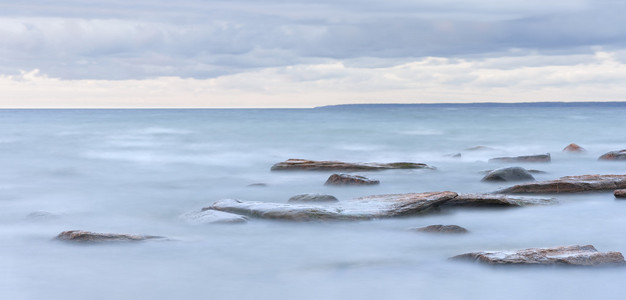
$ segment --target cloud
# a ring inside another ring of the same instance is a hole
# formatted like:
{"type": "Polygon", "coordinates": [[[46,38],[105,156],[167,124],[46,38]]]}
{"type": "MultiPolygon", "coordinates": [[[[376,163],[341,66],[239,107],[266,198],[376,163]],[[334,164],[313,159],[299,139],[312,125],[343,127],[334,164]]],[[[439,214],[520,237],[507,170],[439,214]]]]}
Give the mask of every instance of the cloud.
{"type": "Polygon", "coordinates": [[[561,101],[623,101],[626,93],[626,64],[618,59],[618,53],[606,52],[597,52],[590,55],[572,55],[552,56],[536,55],[473,59],[452,59],[444,57],[429,57],[398,65],[374,68],[345,65],[339,61],[328,63],[294,65],[279,67],[264,68],[204,79],[173,77],[127,80],[67,80],[43,75],[37,70],[10,76],[0,76],[0,87],[3,91],[0,101],[0,107],[307,107],[342,103],[405,103],[470,102],[561,101]]]}

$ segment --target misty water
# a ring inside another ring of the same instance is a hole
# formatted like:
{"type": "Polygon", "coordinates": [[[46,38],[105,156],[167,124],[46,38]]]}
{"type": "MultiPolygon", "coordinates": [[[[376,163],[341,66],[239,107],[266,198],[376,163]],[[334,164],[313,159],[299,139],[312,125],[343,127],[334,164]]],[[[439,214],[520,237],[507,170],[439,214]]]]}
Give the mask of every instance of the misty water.
{"type": "Polygon", "coordinates": [[[305,193],[332,194],[342,201],[366,195],[435,191],[490,192],[511,184],[481,182],[482,171],[507,166],[520,166],[547,172],[534,175],[537,180],[555,179],[567,175],[598,174],[626,174],[626,162],[596,160],[604,152],[626,148],[626,106],[584,105],[576,106],[398,106],[252,110],[0,110],[0,299],[541,299],[626,298],[626,267],[587,268],[557,267],[534,268],[494,267],[447,259],[464,252],[592,244],[600,251],[626,251],[626,201],[616,200],[611,192],[556,196],[558,205],[505,209],[465,209],[412,217],[350,222],[291,222],[250,219],[247,224],[187,224],[180,215],[199,210],[222,198],[285,203],[293,195],[305,193]],[[270,172],[271,165],[290,158],[360,162],[420,162],[435,166],[437,170],[394,170],[355,173],[382,182],[376,186],[337,187],[323,185],[331,172],[270,172]],[[53,240],[59,232],[75,229],[103,232],[160,235],[170,240],[130,243],[75,244],[53,240]],[[516,164],[487,163],[488,158],[551,153],[552,163],[516,164]],[[432,224],[457,224],[471,231],[465,235],[431,235],[408,230],[432,224]],[[568,154],[560,151],[571,142],[588,149],[584,154],[568,154]],[[488,146],[490,150],[470,151],[473,146],[488,146]],[[460,152],[460,159],[449,156],[460,152]],[[248,185],[263,182],[263,187],[248,185]]]}

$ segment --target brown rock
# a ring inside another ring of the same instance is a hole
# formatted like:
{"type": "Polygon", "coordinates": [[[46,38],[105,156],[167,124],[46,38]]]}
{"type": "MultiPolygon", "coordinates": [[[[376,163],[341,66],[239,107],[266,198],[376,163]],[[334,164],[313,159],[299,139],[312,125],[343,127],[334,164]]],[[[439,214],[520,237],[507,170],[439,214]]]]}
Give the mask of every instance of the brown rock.
{"type": "Polygon", "coordinates": [[[458,194],[458,196],[439,205],[439,207],[444,208],[467,207],[519,207],[539,205],[549,205],[558,203],[555,199],[551,198],[527,197],[496,194],[458,194]]]}
{"type": "Polygon", "coordinates": [[[614,192],[614,196],[617,198],[626,198],[626,189],[618,189],[620,190],[615,190],[614,192]]]}
{"type": "Polygon", "coordinates": [[[578,145],[573,143],[565,147],[562,151],[564,152],[577,153],[581,153],[586,152],[586,150],[578,145]]]}
{"type": "Polygon", "coordinates": [[[239,214],[251,217],[281,220],[298,221],[329,220],[364,220],[378,218],[384,218],[420,214],[437,209],[438,205],[457,196],[455,192],[432,192],[426,193],[379,195],[359,198],[343,202],[324,205],[256,202],[244,202],[239,200],[229,199],[219,200],[209,207],[202,210],[210,209],[239,214]]]}
{"type": "Polygon", "coordinates": [[[571,246],[548,248],[534,248],[512,251],[476,252],[464,254],[452,257],[452,259],[469,260],[494,265],[566,265],[589,266],[612,265],[622,265],[625,263],[623,255],[619,252],[598,252],[592,245],[580,246],[571,246]]]}
{"type": "Polygon", "coordinates": [[[425,227],[417,228],[413,229],[413,230],[421,232],[436,233],[444,233],[448,234],[450,233],[455,234],[466,233],[470,232],[468,230],[460,226],[454,225],[431,225],[425,227]]]}
{"type": "Polygon", "coordinates": [[[434,169],[434,168],[422,163],[399,162],[391,163],[349,163],[337,161],[316,161],[301,159],[288,159],[287,161],[278,163],[271,167],[271,171],[288,170],[305,170],[328,171],[336,170],[351,171],[367,171],[391,169],[434,169]]]}
{"type": "Polygon", "coordinates": [[[507,157],[503,157],[493,158],[488,161],[491,162],[550,162],[551,160],[550,154],[548,153],[549,154],[533,155],[527,156],[507,157]]]}
{"type": "Polygon", "coordinates": [[[141,241],[149,239],[153,239],[164,238],[157,236],[133,235],[129,234],[99,233],[77,230],[73,230],[61,232],[55,239],[66,241],[77,242],[109,242],[132,241],[141,241]]]}
{"type": "Polygon", "coordinates": [[[343,174],[332,174],[325,183],[325,185],[376,185],[380,183],[378,180],[372,180],[362,176],[343,174]]]}
{"type": "Polygon", "coordinates": [[[525,193],[572,193],[594,191],[602,191],[626,188],[626,175],[582,175],[580,176],[568,176],[555,180],[544,181],[520,184],[507,188],[496,191],[496,193],[508,194],[525,193]]]}
{"type": "Polygon", "coordinates": [[[626,148],[625,150],[613,151],[606,153],[599,157],[599,160],[626,160],[626,148]]]}

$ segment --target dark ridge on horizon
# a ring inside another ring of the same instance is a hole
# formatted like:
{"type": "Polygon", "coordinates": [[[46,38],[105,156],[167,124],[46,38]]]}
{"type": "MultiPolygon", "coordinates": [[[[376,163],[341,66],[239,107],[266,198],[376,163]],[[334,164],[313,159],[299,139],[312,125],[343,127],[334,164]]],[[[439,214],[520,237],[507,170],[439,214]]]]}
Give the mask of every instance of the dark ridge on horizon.
{"type": "Polygon", "coordinates": [[[487,107],[626,107],[626,101],[617,101],[613,102],[519,102],[515,103],[493,102],[467,103],[395,103],[389,104],[381,103],[359,104],[347,104],[331,105],[314,107],[314,109],[325,109],[360,108],[382,108],[405,107],[487,107]]]}

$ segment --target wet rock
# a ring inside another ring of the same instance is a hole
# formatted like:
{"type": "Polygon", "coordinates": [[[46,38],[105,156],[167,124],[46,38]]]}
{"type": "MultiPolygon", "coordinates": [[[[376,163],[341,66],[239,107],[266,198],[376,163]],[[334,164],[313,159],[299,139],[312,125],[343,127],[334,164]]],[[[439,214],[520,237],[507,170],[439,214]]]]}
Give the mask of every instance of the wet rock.
{"type": "Polygon", "coordinates": [[[369,171],[391,169],[434,169],[434,168],[422,163],[401,162],[389,163],[351,163],[336,161],[316,161],[301,159],[289,159],[286,161],[275,164],[271,168],[272,171],[287,170],[304,170],[327,171],[337,170],[350,171],[369,171]]]}
{"type": "Polygon", "coordinates": [[[550,154],[548,153],[549,154],[533,155],[527,156],[507,157],[503,157],[493,158],[488,161],[491,162],[550,162],[551,160],[550,154]]]}
{"type": "Polygon", "coordinates": [[[413,230],[421,232],[436,233],[457,234],[466,233],[470,232],[468,230],[460,226],[456,225],[432,225],[424,227],[418,228],[413,229],[413,230]]]}
{"type": "Polygon", "coordinates": [[[291,197],[288,201],[288,202],[293,203],[309,203],[330,202],[338,202],[337,198],[331,195],[317,194],[303,194],[299,195],[296,195],[291,197]]]}
{"type": "Polygon", "coordinates": [[[570,144],[563,149],[562,152],[577,153],[582,153],[586,152],[586,150],[580,146],[576,144],[572,143],[573,144],[570,144]]]}
{"type": "Polygon", "coordinates": [[[569,246],[549,248],[534,248],[511,251],[476,252],[464,254],[452,257],[452,259],[469,260],[494,265],[565,265],[588,266],[613,265],[622,265],[625,263],[623,255],[619,252],[598,252],[592,245],[580,246],[569,246]]]}
{"type": "Polygon", "coordinates": [[[496,193],[505,194],[530,193],[571,193],[595,191],[605,191],[626,188],[626,175],[582,175],[580,176],[567,176],[559,179],[521,184],[496,191],[496,193]]]}
{"type": "Polygon", "coordinates": [[[518,181],[534,181],[535,179],[530,172],[523,168],[519,167],[510,167],[506,168],[502,168],[491,171],[487,175],[483,177],[481,181],[495,181],[499,182],[518,181]]]}
{"type": "Polygon", "coordinates": [[[626,189],[618,189],[620,190],[615,190],[614,192],[614,196],[617,198],[626,198],[626,189]]]}
{"type": "Polygon", "coordinates": [[[206,209],[210,209],[245,215],[251,217],[281,220],[300,221],[327,220],[364,220],[378,218],[385,218],[420,214],[429,212],[437,209],[438,205],[457,196],[455,192],[431,192],[425,193],[380,195],[359,198],[335,204],[324,205],[304,204],[253,202],[244,202],[239,200],[229,199],[219,200],[206,209]]]}
{"type": "Polygon", "coordinates": [[[239,215],[230,213],[213,210],[204,210],[200,211],[195,211],[186,213],[180,216],[180,219],[184,220],[186,223],[195,225],[204,224],[236,224],[247,223],[248,219],[244,216],[239,215]]]}
{"type": "Polygon", "coordinates": [[[496,194],[458,194],[458,196],[440,204],[439,208],[451,208],[474,207],[478,208],[482,207],[487,208],[510,207],[518,207],[542,205],[550,205],[558,203],[555,199],[550,198],[515,196],[496,194]]]}
{"type": "Polygon", "coordinates": [[[60,233],[56,238],[58,240],[74,242],[119,242],[138,241],[142,241],[150,239],[162,239],[165,237],[155,236],[138,235],[126,234],[104,233],[99,233],[77,230],[73,230],[69,231],[65,231],[60,233]]]}
{"type": "Polygon", "coordinates": [[[606,153],[599,157],[599,160],[626,160],[626,148],[625,150],[613,151],[606,153]]]}
{"type": "Polygon", "coordinates": [[[343,174],[332,174],[325,183],[325,185],[376,185],[380,183],[378,180],[372,180],[367,178],[363,176],[343,174]]]}

